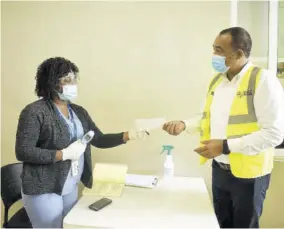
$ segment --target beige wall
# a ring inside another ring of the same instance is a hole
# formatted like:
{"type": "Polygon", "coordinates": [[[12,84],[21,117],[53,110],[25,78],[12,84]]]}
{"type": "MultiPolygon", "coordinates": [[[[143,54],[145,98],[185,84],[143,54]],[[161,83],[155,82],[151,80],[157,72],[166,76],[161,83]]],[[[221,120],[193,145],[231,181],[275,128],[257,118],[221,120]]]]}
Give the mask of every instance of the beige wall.
{"type": "MultiPolygon", "coordinates": [[[[174,2],[170,3],[90,2],[3,2],[2,7],[2,95],[2,165],[16,161],[14,152],[15,134],[19,113],[24,106],[36,99],[33,92],[35,84],[34,78],[37,66],[45,59],[52,56],[63,56],[75,62],[80,67],[79,99],[76,101],[87,109],[99,127],[105,132],[117,132],[129,129],[132,125],[135,118],[145,118],[165,116],[168,120],[186,118],[197,113],[204,95],[206,85],[211,74],[210,60],[212,52],[212,44],[215,37],[220,30],[229,26],[229,2],[174,2]]],[[[162,173],[164,159],[159,153],[163,144],[173,144],[175,148],[174,157],[176,168],[176,175],[189,176],[204,176],[210,190],[210,165],[200,168],[197,163],[198,159],[192,149],[198,145],[197,137],[191,137],[185,134],[179,137],[172,137],[160,131],[154,131],[146,142],[132,142],[118,148],[103,150],[92,148],[93,162],[103,161],[127,163],[131,172],[162,173]]],[[[275,225],[284,226],[283,221],[273,218],[275,225]]],[[[268,204],[265,213],[273,211],[273,207],[268,204]]],[[[262,223],[270,227],[270,218],[262,223]]]]}

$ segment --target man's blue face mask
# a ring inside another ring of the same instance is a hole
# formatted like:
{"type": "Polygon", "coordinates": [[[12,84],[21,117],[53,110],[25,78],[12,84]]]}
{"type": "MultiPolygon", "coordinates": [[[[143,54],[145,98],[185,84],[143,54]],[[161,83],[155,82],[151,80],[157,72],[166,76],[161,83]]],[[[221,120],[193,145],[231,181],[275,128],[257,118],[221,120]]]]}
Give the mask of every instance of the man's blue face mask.
{"type": "Polygon", "coordinates": [[[237,52],[232,52],[233,53],[229,54],[229,56],[225,57],[227,56],[213,55],[212,58],[212,65],[215,71],[220,72],[218,73],[223,73],[227,72],[230,68],[229,66],[226,66],[226,58],[231,56],[235,54],[237,52]]]}
{"type": "Polygon", "coordinates": [[[224,73],[228,71],[230,67],[226,66],[225,60],[226,62],[226,58],[225,56],[213,55],[212,58],[212,65],[215,71],[219,72],[220,73],[224,73]]]}

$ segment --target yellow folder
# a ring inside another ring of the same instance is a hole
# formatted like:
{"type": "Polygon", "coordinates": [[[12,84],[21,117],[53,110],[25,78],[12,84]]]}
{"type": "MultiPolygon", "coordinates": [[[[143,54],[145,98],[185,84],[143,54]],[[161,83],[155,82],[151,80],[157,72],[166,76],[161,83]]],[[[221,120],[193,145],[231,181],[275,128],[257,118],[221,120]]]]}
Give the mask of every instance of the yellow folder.
{"type": "Polygon", "coordinates": [[[108,197],[119,197],[123,194],[122,193],[125,186],[126,176],[128,168],[127,165],[123,164],[116,164],[100,163],[96,163],[93,172],[93,186],[91,189],[85,188],[83,191],[83,195],[90,195],[108,197]]]}

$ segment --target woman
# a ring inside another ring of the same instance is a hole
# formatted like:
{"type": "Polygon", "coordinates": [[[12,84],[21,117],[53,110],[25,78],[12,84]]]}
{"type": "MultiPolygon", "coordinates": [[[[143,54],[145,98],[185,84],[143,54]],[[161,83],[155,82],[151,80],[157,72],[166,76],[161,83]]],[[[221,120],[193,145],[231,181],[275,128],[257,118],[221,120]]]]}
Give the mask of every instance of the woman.
{"type": "Polygon", "coordinates": [[[19,120],[16,139],[16,156],[18,160],[23,162],[22,183],[22,196],[24,205],[32,224],[36,228],[57,228],[62,227],[62,219],[67,214],[77,201],[78,193],[78,184],[80,180],[88,188],[92,188],[92,166],[90,145],[82,143],[79,139],[90,130],[94,131],[95,135],[90,144],[99,148],[108,148],[117,146],[125,143],[130,140],[137,139],[144,139],[147,134],[147,131],[133,131],[115,134],[103,134],[93,121],[85,109],[80,106],[70,103],[77,95],[77,75],[79,71],[75,64],[61,57],[46,59],[38,68],[36,78],[36,86],[35,91],[38,97],[43,98],[26,106],[21,113],[19,120]]]}

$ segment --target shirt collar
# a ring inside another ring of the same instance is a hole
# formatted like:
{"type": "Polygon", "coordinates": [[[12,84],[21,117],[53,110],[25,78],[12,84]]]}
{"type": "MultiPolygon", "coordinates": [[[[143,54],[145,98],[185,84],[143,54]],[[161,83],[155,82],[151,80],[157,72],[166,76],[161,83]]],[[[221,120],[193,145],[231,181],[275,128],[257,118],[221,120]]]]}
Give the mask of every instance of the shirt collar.
{"type": "MultiPolygon", "coordinates": [[[[231,82],[234,81],[232,82],[236,82],[244,76],[247,71],[252,65],[251,61],[248,61],[247,63],[239,73],[233,78],[231,82]]],[[[227,77],[227,73],[224,73],[223,76],[225,79],[229,81],[227,77]]]]}

